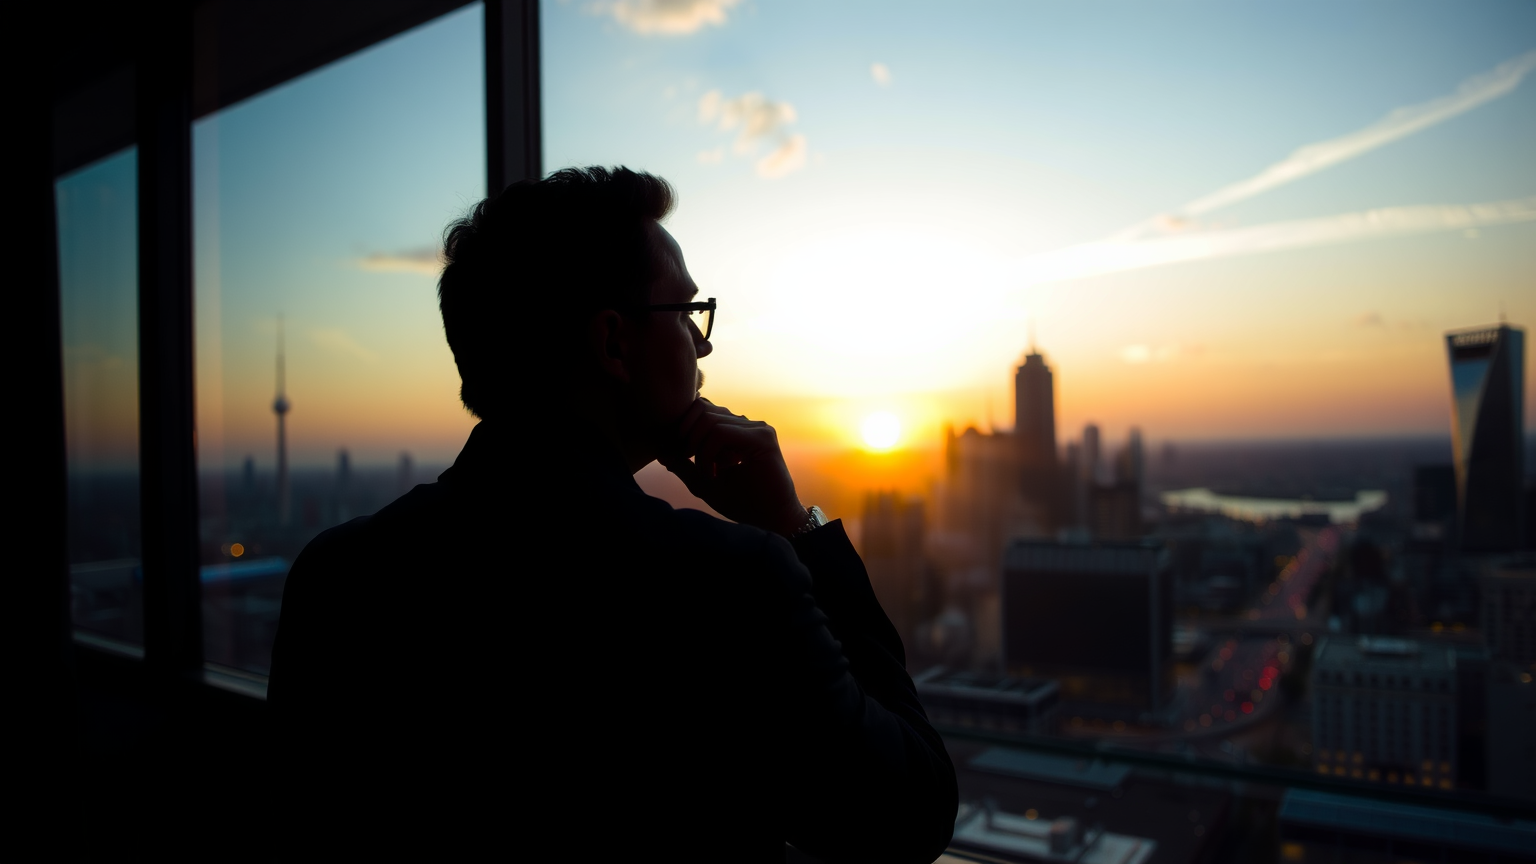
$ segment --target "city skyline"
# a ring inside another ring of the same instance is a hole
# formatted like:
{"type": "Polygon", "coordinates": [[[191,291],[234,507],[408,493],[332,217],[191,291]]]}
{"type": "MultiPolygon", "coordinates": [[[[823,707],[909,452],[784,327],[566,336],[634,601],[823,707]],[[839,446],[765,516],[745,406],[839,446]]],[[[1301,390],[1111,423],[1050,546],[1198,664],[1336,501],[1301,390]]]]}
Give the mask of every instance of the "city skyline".
{"type": "MultiPolygon", "coordinates": [[[[1282,20],[1267,34],[1248,13],[1193,7],[1146,26],[1216,39],[1223,48],[1207,61],[1173,60],[1161,66],[1117,24],[1086,42],[1086,19],[1068,8],[979,5],[926,34],[905,7],[840,6],[826,24],[837,45],[795,28],[802,6],[721,6],[720,17],[658,28],[568,5],[546,3],[546,165],[613,161],[656,171],[676,183],[682,203],[670,223],[700,284],[722,302],[706,396],[779,427],[784,444],[808,467],[867,450],[859,433],[871,414],[891,414],[901,425],[890,461],[932,463],[946,426],[1008,429],[1011,373],[1030,329],[1059,373],[1061,430],[1095,423],[1114,441],[1138,424],[1153,448],[1163,441],[1447,437],[1451,426],[1439,333],[1506,317],[1515,324],[1536,320],[1536,223],[1523,222],[1536,129],[1531,46],[1517,40],[1528,11],[1512,6],[1481,22],[1440,9],[1405,14],[1392,34],[1373,33],[1363,12],[1339,17],[1336,35],[1282,20]],[[1395,228],[1362,240],[1334,217],[1374,211],[1395,228]],[[1051,27],[1089,54],[1077,61],[1036,34],[1051,27]],[[1211,81],[1197,73],[1245,54],[1233,81],[1211,81]],[[741,137],[748,108],[774,121],[761,138],[741,137]],[[1317,55],[1300,67],[1280,47],[1293,36],[1317,55]],[[859,20],[879,22],[868,39],[850,39],[859,20]],[[1192,260],[1191,239],[1221,247],[1192,260]],[[767,175],[756,162],[790,147],[767,175]],[[1284,249],[1231,255],[1263,241],[1284,249]],[[1308,246],[1320,230],[1340,243],[1308,246]]],[[[402,449],[429,465],[452,461],[474,421],[457,402],[457,376],[434,309],[435,244],[443,225],[483,193],[480,10],[471,6],[198,122],[196,130],[199,440],[203,466],[231,468],[270,450],[270,346],[280,308],[289,318],[290,449],[294,466],[324,466],[344,446],[360,464],[391,464],[402,449]]],[[[131,461],[137,415],[124,394],[133,341],[67,331],[67,356],[111,380],[91,407],[96,450],[131,461]]],[[[96,190],[132,188],[131,150],[66,177],[64,248],[96,190]]],[[[122,253],[64,278],[131,286],[133,256],[122,253]]],[[[1526,424],[1536,407],[1526,375],[1526,424]]]]}

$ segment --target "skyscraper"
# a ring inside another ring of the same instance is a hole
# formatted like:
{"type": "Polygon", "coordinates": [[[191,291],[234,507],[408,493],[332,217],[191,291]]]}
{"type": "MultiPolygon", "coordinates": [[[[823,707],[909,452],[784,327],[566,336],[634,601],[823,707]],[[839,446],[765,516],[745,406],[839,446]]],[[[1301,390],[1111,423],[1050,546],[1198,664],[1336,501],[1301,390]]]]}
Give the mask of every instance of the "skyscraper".
{"type": "Polygon", "coordinates": [[[1061,486],[1056,440],[1053,373],[1041,354],[1032,346],[1023,363],[1015,371],[1015,420],[1014,435],[1021,487],[1025,500],[1035,503],[1045,516],[1045,530],[1053,531],[1062,518],[1061,486]]]}
{"type": "Polygon", "coordinates": [[[919,623],[939,610],[925,608],[931,598],[925,597],[926,585],[923,578],[926,564],[924,553],[925,515],[921,498],[905,499],[895,493],[873,492],[866,495],[861,530],[861,555],[865,561],[872,588],[903,639],[911,639],[919,623]]]}
{"type": "Polygon", "coordinates": [[[1452,434],[1457,500],[1457,526],[1461,548],[1473,551],[1504,551],[1519,548],[1523,526],[1523,412],[1524,330],[1504,325],[1446,334],[1452,385],[1452,434]]]}
{"type": "Polygon", "coordinates": [[[1057,461],[1054,398],[1053,373],[1041,354],[1032,347],[1023,364],[1017,367],[1015,378],[1015,435],[1022,468],[1029,469],[1044,466],[1054,469],[1057,461]]]}
{"type": "Polygon", "coordinates": [[[278,520],[280,524],[287,525],[291,520],[291,495],[286,444],[285,418],[291,407],[285,392],[285,363],[283,333],[283,323],[280,316],[278,323],[276,367],[276,394],[273,404],[273,410],[277,418],[277,504],[278,520]]]}

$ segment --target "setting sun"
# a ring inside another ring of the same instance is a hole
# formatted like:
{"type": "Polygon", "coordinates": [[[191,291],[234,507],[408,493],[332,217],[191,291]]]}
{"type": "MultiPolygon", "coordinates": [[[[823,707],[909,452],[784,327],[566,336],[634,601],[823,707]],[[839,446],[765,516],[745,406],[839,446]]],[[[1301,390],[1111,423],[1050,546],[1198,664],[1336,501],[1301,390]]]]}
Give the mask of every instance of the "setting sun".
{"type": "Polygon", "coordinates": [[[866,416],[861,426],[862,439],[868,448],[875,451],[884,451],[892,449],[900,439],[901,427],[899,419],[891,412],[877,412],[866,416]]]}

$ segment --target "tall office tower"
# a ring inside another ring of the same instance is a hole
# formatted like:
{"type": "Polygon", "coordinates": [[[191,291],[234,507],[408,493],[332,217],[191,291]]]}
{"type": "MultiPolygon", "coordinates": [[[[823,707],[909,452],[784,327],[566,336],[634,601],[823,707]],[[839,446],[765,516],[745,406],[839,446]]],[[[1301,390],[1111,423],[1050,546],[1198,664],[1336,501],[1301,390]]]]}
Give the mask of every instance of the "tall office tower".
{"type": "Polygon", "coordinates": [[[1527,672],[1536,672],[1536,561],[1526,558],[1522,560],[1504,561],[1483,574],[1481,597],[1482,629],[1488,648],[1495,658],[1512,663],[1527,672]]]}
{"type": "Polygon", "coordinates": [[[1458,755],[1458,652],[1451,646],[1375,637],[1331,637],[1320,643],[1313,657],[1312,681],[1314,762],[1319,773],[1412,786],[1454,788],[1458,755]]]}
{"type": "Polygon", "coordinates": [[[1094,496],[1098,485],[1099,463],[1101,458],[1099,428],[1094,424],[1087,424],[1084,428],[1081,440],[1076,449],[1075,460],[1071,474],[1066,479],[1071,491],[1065,496],[1073,504],[1072,519],[1074,527],[1091,533],[1094,519],[1094,496]]]}
{"type": "Polygon", "coordinates": [[[1062,700],[1080,711],[1135,720],[1165,707],[1172,692],[1172,608],[1166,557],[1160,547],[1143,543],[1077,544],[1019,541],[1010,545],[1004,559],[1003,592],[1003,652],[1007,674],[1054,678],[1062,685],[1062,700]]]}
{"type": "Polygon", "coordinates": [[[276,395],[272,407],[277,419],[277,508],[279,524],[288,525],[291,519],[291,496],[285,426],[286,416],[292,406],[285,393],[285,362],[282,317],[278,321],[276,367],[276,395]]]}
{"type": "Polygon", "coordinates": [[[414,488],[414,467],[413,460],[409,452],[402,451],[399,457],[397,472],[397,480],[398,494],[404,494],[414,488]]]}
{"type": "Polygon", "coordinates": [[[930,611],[924,597],[926,586],[923,577],[926,565],[924,553],[925,513],[921,499],[907,500],[894,493],[869,493],[866,497],[861,528],[861,556],[865,562],[870,582],[882,606],[904,640],[912,639],[917,627],[930,611]]]}
{"type": "Polygon", "coordinates": [[[1091,423],[1084,426],[1082,441],[1080,472],[1080,481],[1090,488],[1099,482],[1100,478],[1102,457],[1100,431],[1099,426],[1091,423]]]}
{"type": "Polygon", "coordinates": [[[348,521],[351,517],[351,481],[350,458],[348,451],[343,448],[338,450],[337,463],[336,490],[336,505],[335,522],[340,523],[348,521]]]}
{"type": "Polygon", "coordinates": [[[1523,414],[1524,330],[1504,325],[1446,334],[1452,382],[1452,440],[1457,489],[1458,532],[1461,548],[1471,551],[1508,551],[1521,547],[1523,523],[1523,414]]]}
{"type": "MultiPolygon", "coordinates": [[[[1053,373],[1041,354],[1032,346],[1023,363],[1015,371],[1015,420],[1014,435],[1021,487],[1025,499],[1037,504],[1052,524],[1061,521],[1061,503],[1060,476],[1056,440],[1053,373]]],[[[1053,530],[1056,525],[1050,524],[1042,527],[1053,530]]]]}
{"type": "Polygon", "coordinates": [[[1144,485],[1145,459],[1143,437],[1139,427],[1131,427],[1126,448],[1121,453],[1117,468],[1117,481],[1134,484],[1138,489],[1144,485]]]}
{"type": "Polygon", "coordinates": [[[1144,459],[1142,437],[1139,428],[1132,427],[1126,447],[1118,452],[1114,464],[1114,474],[1112,483],[1093,483],[1086,488],[1089,502],[1087,526],[1093,537],[1104,540],[1135,540],[1143,534],[1141,501],[1144,459]]]}

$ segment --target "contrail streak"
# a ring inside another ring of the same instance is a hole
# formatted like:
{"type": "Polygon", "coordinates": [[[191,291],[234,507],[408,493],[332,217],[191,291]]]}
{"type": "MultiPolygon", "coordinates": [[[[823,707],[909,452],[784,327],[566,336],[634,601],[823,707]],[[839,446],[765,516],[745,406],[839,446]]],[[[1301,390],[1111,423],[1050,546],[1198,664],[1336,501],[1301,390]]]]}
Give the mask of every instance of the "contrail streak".
{"type": "Polygon", "coordinates": [[[1457,116],[1473,108],[1512,92],[1536,65],[1536,49],[1505,62],[1488,72],[1465,79],[1454,93],[1427,102],[1395,109],[1374,124],[1337,138],[1306,145],[1252,177],[1225,187],[1185,205],[1169,217],[1162,217],[1139,224],[1115,236],[1115,240],[1127,240],[1143,236],[1189,217],[1197,216],[1245,200],[1348,160],[1457,116]]]}
{"type": "Polygon", "coordinates": [[[1024,282],[1031,284],[1068,280],[1177,263],[1371,239],[1536,221],[1536,196],[1470,205],[1431,205],[1384,208],[1325,217],[1271,223],[1238,229],[1201,232],[1150,240],[1110,240],[1084,244],[1032,257],[1024,263],[1024,282]]]}

